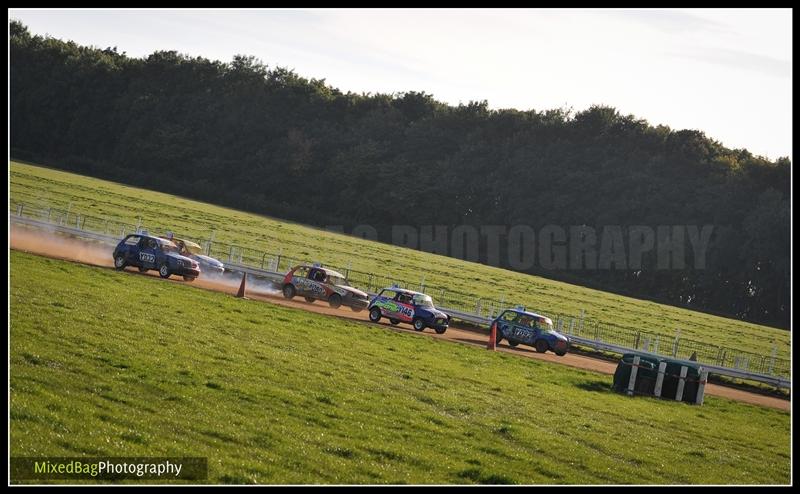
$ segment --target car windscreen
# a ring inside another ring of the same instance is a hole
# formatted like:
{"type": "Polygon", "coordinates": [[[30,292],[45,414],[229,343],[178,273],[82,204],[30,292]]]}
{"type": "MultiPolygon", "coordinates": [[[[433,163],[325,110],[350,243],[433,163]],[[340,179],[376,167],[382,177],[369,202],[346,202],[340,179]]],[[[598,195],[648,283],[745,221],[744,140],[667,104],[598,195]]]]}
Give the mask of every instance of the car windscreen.
{"type": "Polygon", "coordinates": [[[343,285],[347,286],[348,285],[346,279],[342,277],[334,275],[329,275],[327,281],[329,284],[336,285],[343,285]]]}
{"type": "Polygon", "coordinates": [[[159,244],[162,251],[167,252],[172,252],[179,253],[180,251],[178,247],[178,246],[171,242],[167,241],[159,241],[159,244]]]}
{"type": "Polygon", "coordinates": [[[419,294],[418,295],[414,295],[413,300],[414,304],[421,307],[432,308],[434,307],[431,296],[419,294]]]}

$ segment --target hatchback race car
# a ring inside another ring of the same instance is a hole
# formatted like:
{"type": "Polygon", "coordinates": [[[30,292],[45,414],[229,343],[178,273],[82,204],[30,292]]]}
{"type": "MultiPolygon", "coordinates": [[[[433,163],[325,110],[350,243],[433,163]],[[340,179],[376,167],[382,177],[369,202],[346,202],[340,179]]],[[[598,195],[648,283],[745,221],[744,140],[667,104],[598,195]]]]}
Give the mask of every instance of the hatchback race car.
{"type": "Polygon", "coordinates": [[[187,281],[192,281],[201,274],[199,264],[195,261],[180,254],[177,246],[169,240],[144,234],[130,234],[117,244],[113,253],[114,265],[117,270],[122,270],[128,265],[137,267],[141,273],[153,269],[158,270],[161,277],[168,278],[173,274],[182,276],[187,281]]]}
{"type": "Polygon", "coordinates": [[[343,305],[349,306],[352,310],[358,312],[367,307],[369,303],[368,295],[364,292],[350,286],[343,275],[335,271],[317,265],[311,266],[301,265],[292,268],[286,275],[282,284],[282,290],[285,298],[290,299],[298,295],[303,296],[307,302],[312,303],[316,300],[326,300],[332,308],[337,308],[343,305]]]}
{"type": "Polygon", "coordinates": [[[423,293],[393,287],[383,289],[369,304],[369,317],[371,321],[377,322],[383,317],[388,318],[391,324],[397,325],[401,322],[411,323],[416,331],[422,331],[427,327],[433,328],[437,334],[443,334],[447,330],[450,320],[449,315],[435,308],[431,297],[423,293]]]}
{"type": "Polygon", "coordinates": [[[202,254],[202,247],[198,244],[189,240],[174,237],[168,234],[166,238],[174,243],[178,248],[181,255],[188,257],[198,262],[204,275],[210,274],[221,275],[225,272],[223,263],[216,259],[202,254]]]}
{"type": "Polygon", "coordinates": [[[532,346],[540,353],[544,353],[549,350],[554,352],[558,357],[566,354],[571,343],[570,338],[553,330],[552,320],[544,316],[521,309],[507,309],[492,321],[492,325],[496,325],[496,343],[500,343],[503,338],[507,340],[510,346],[514,347],[521,343],[532,346]]]}

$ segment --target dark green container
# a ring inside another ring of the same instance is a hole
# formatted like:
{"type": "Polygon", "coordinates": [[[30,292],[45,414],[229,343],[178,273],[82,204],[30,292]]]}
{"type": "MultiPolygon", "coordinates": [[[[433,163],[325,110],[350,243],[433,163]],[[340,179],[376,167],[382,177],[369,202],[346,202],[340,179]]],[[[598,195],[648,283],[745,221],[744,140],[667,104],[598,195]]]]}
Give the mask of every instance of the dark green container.
{"type": "Polygon", "coordinates": [[[627,392],[634,357],[639,355],[640,359],[634,391],[638,394],[652,395],[654,390],[660,360],[656,357],[648,355],[632,353],[624,354],[618,365],[614,375],[612,389],[623,393],[627,392]]]}
{"type": "Polygon", "coordinates": [[[681,367],[686,366],[687,370],[686,378],[683,391],[682,401],[691,403],[695,403],[699,389],[700,369],[700,365],[696,363],[689,363],[668,358],[664,358],[663,361],[667,362],[661,395],[662,398],[674,400],[677,392],[681,367]]]}

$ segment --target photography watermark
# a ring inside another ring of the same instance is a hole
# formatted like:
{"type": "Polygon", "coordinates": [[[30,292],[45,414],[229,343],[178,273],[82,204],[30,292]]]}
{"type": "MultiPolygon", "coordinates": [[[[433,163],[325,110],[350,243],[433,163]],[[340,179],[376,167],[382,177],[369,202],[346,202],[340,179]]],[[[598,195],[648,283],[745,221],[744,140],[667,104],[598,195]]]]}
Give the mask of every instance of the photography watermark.
{"type": "Polygon", "coordinates": [[[357,225],[348,231],[342,225],[333,225],[326,229],[367,239],[388,242],[394,245],[500,267],[509,267],[515,270],[525,270],[537,267],[550,270],[681,270],[689,268],[701,270],[706,268],[706,257],[714,229],[714,225],[635,225],[631,226],[607,225],[597,228],[585,225],[562,226],[558,225],[546,225],[538,229],[525,225],[455,225],[395,225],[376,228],[370,225],[357,225]]]}
{"type": "Polygon", "coordinates": [[[11,480],[68,480],[72,479],[119,480],[131,479],[148,480],[160,479],[165,480],[201,480],[207,478],[208,468],[207,458],[201,457],[11,457],[11,480]]]}

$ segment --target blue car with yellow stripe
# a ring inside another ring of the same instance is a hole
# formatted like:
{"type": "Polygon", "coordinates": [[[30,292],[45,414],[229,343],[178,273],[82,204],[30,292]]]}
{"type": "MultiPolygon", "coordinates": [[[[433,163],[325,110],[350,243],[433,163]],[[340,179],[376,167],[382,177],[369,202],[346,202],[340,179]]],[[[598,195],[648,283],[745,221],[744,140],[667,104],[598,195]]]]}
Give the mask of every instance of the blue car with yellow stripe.
{"type": "Polygon", "coordinates": [[[515,347],[520,343],[534,347],[539,354],[551,351],[560,356],[565,355],[570,347],[571,341],[569,337],[554,331],[552,320],[544,316],[519,308],[506,310],[490,323],[496,328],[496,343],[498,344],[505,338],[510,346],[515,347]]]}

